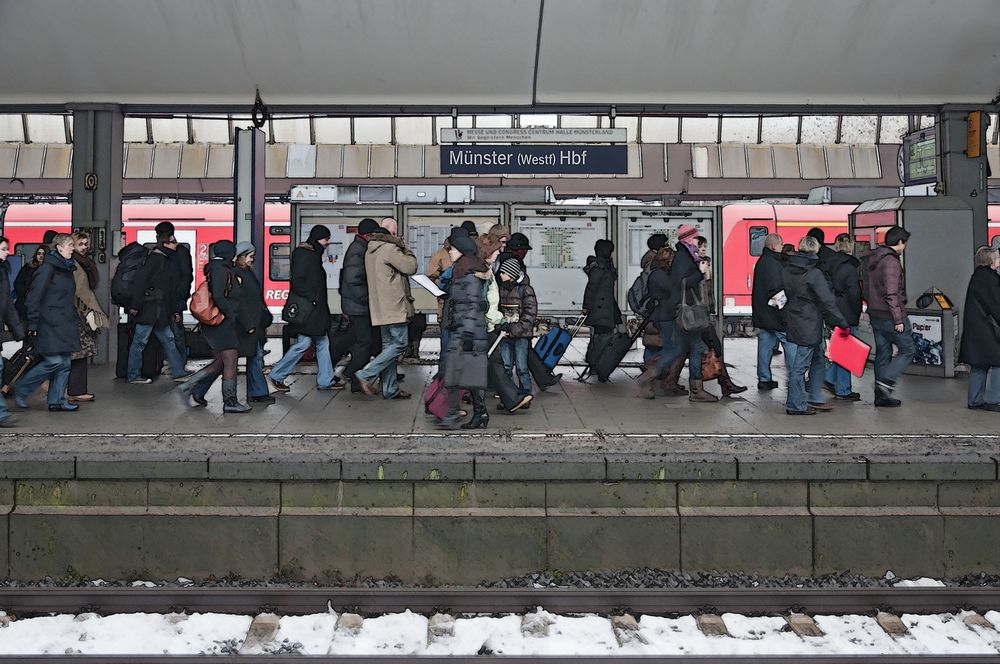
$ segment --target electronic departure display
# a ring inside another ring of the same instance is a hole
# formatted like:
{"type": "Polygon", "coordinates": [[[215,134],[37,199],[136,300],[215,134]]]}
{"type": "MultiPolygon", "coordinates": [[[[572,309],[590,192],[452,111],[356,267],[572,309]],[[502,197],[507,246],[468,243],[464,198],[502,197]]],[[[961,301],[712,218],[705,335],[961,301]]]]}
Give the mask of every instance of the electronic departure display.
{"type": "Polygon", "coordinates": [[[911,133],[904,137],[899,156],[899,175],[904,186],[919,184],[929,184],[937,181],[937,165],[936,126],[931,128],[911,133]]]}

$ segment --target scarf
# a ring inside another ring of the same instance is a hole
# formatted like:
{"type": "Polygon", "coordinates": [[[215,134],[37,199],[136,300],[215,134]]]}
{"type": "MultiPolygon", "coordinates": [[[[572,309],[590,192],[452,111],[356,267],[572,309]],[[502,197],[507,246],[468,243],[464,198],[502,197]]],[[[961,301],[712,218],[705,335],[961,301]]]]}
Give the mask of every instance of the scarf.
{"type": "Polygon", "coordinates": [[[89,286],[92,291],[97,288],[99,281],[99,277],[97,267],[93,259],[74,250],[73,258],[87,276],[89,286]]]}
{"type": "Polygon", "coordinates": [[[49,252],[52,256],[70,271],[74,270],[76,265],[72,258],[68,259],[63,258],[58,252],[57,250],[53,249],[49,252]]]}
{"type": "Polygon", "coordinates": [[[697,245],[692,245],[685,242],[681,241],[681,244],[687,249],[690,254],[696,265],[700,264],[701,258],[698,249],[697,245]]]}

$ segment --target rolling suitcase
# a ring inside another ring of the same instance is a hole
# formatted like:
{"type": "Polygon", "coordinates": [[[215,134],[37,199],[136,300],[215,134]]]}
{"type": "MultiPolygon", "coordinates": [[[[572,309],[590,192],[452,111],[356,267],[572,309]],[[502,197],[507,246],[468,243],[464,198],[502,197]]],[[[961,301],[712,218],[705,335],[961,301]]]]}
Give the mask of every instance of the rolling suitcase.
{"type": "Polygon", "coordinates": [[[615,332],[609,335],[605,335],[606,339],[603,344],[594,350],[594,361],[589,370],[596,376],[600,382],[606,382],[642,333],[648,321],[648,318],[643,320],[634,333],[615,332]]]}
{"type": "MultiPolygon", "coordinates": [[[[161,373],[163,364],[162,350],[159,341],[154,334],[151,334],[148,342],[143,352],[142,361],[141,376],[155,380],[161,373]]],[[[127,323],[119,323],[117,330],[117,351],[116,374],[117,378],[125,378],[127,374],[129,350],[134,333],[134,325],[127,323]]]]}
{"type": "Polygon", "coordinates": [[[535,384],[543,391],[559,382],[560,376],[555,374],[542,360],[534,349],[530,349],[528,355],[528,365],[529,371],[535,384]]]}
{"type": "Polygon", "coordinates": [[[0,388],[0,393],[6,396],[10,394],[13,386],[29,369],[37,363],[37,356],[34,355],[31,347],[23,346],[9,359],[4,361],[3,380],[3,384],[0,388]]]}
{"type": "Polygon", "coordinates": [[[190,359],[214,359],[213,352],[202,334],[200,325],[193,329],[185,331],[185,347],[186,351],[185,356],[190,359]]]}
{"type": "Polygon", "coordinates": [[[585,314],[581,313],[574,330],[570,330],[557,325],[544,334],[540,336],[534,345],[534,350],[545,366],[550,370],[556,366],[584,324],[585,314]]]}

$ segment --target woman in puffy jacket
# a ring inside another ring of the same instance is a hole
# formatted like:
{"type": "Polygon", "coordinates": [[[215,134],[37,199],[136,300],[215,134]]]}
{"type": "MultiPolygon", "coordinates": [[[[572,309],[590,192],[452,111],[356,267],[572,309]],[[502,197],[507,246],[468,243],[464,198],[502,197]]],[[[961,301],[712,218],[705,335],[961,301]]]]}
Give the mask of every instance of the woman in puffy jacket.
{"type": "Polygon", "coordinates": [[[204,272],[214,304],[225,317],[219,325],[201,325],[202,333],[214,356],[213,362],[190,378],[180,389],[195,402],[195,407],[207,406],[205,395],[218,376],[222,374],[223,413],[242,413],[250,411],[251,407],[238,401],[237,394],[237,363],[241,346],[247,348],[247,333],[241,330],[239,323],[239,311],[241,296],[241,280],[236,273],[233,263],[236,253],[236,247],[231,241],[223,240],[212,245],[212,258],[204,268],[204,272]]]}

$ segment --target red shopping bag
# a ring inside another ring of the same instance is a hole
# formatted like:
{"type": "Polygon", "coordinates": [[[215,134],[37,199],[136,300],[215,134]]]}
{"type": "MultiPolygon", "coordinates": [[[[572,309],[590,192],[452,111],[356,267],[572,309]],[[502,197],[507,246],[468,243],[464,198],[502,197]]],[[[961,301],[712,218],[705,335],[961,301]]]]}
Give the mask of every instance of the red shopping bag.
{"type": "Polygon", "coordinates": [[[847,329],[838,327],[833,330],[828,348],[827,355],[830,360],[859,377],[863,375],[868,358],[872,347],[849,333],[847,329]]]}

